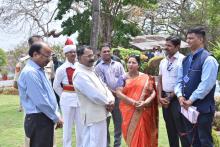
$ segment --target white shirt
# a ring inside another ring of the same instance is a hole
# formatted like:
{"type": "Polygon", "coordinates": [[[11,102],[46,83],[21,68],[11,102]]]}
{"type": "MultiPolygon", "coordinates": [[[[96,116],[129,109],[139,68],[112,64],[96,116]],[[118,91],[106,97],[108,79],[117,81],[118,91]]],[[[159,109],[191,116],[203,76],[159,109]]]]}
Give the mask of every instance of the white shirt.
{"type": "Polygon", "coordinates": [[[178,68],[180,67],[185,56],[182,54],[178,52],[177,52],[170,58],[167,57],[162,60],[161,61],[159,67],[159,75],[162,76],[162,90],[166,92],[173,92],[176,84],[178,73],[178,68]]]}
{"type": "Polygon", "coordinates": [[[107,116],[111,114],[106,110],[105,105],[106,105],[111,101],[115,102],[115,99],[111,92],[103,81],[95,74],[94,69],[93,67],[88,67],[84,65],[79,63],[75,72],[74,71],[73,79],[73,83],[77,92],[80,102],[80,109],[82,121],[84,124],[88,126],[101,121],[106,120],[107,116]]]}
{"type": "Polygon", "coordinates": [[[79,102],[76,92],[71,92],[63,91],[63,88],[61,87],[61,83],[64,85],[69,85],[68,79],[67,77],[66,68],[71,67],[75,69],[77,63],[73,64],[66,60],[66,62],[62,64],[59,68],[57,68],[53,85],[53,87],[55,91],[60,97],[60,105],[67,106],[71,106],[75,107],[79,106],[79,102]]]}

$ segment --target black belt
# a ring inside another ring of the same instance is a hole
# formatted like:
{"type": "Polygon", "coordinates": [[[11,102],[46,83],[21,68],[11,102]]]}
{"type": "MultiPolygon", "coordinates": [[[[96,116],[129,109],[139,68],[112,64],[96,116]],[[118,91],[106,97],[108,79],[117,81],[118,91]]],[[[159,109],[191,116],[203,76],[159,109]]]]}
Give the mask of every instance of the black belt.
{"type": "Polygon", "coordinates": [[[171,96],[169,95],[174,92],[168,92],[162,91],[162,97],[167,97],[171,100],[177,97],[175,96],[177,95],[171,96]]]}
{"type": "Polygon", "coordinates": [[[162,96],[165,97],[169,96],[171,93],[174,93],[172,92],[168,92],[162,91],[162,96]]]}

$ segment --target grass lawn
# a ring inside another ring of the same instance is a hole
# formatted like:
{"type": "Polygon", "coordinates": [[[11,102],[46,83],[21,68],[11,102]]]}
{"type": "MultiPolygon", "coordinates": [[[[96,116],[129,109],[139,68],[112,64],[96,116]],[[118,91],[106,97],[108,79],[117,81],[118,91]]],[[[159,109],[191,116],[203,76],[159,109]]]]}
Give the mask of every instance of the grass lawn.
{"type": "MultiPolygon", "coordinates": [[[[24,139],[23,122],[23,118],[24,116],[22,112],[17,112],[18,107],[19,105],[18,96],[6,95],[0,95],[0,147],[23,147],[24,139]]],[[[163,119],[161,112],[161,108],[160,110],[159,125],[159,147],[169,147],[167,137],[165,125],[163,119]]],[[[60,130],[56,130],[55,135],[56,133],[56,139],[57,147],[62,147],[62,129],[58,129],[60,130]]],[[[113,126],[111,123],[111,129],[110,129],[112,140],[111,142],[113,142],[113,126]]],[[[75,146],[75,136],[73,132],[73,147],[75,146]]],[[[123,140],[123,143],[122,147],[126,147],[126,146],[123,140]]]]}

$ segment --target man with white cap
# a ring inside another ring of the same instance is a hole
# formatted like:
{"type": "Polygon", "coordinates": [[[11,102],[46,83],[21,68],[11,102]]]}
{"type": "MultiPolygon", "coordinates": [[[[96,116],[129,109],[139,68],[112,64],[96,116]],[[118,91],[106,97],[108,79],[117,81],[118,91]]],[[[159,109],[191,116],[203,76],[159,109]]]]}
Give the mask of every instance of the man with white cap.
{"type": "Polygon", "coordinates": [[[63,49],[64,55],[65,53],[66,60],[57,70],[55,76],[53,87],[55,91],[60,97],[60,104],[64,122],[65,122],[63,128],[63,147],[72,147],[71,142],[72,144],[72,131],[73,125],[75,122],[76,128],[76,147],[82,147],[82,132],[81,134],[82,128],[82,124],[80,118],[80,112],[79,101],[73,85],[72,78],[72,76],[75,70],[76,65],[75,61],[76,55],[76,46],[74,45],[65,45],[63,49]]]}

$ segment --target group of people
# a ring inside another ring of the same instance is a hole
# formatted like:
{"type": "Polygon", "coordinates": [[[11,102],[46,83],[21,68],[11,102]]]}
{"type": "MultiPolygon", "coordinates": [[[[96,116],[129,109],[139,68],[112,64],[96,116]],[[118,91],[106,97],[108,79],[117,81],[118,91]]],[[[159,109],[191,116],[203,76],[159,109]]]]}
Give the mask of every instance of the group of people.
{"type": "Polygon", "coordinates": [[[171,36],[166,39],[165,49],[166,57],[161,61],[159,69],[159,80],[157,86],[154,77],[146,74],[139,71],[141,64],[139,55],[130,55],[127,62],[127,73],[122,64],[112,58],[110,45],[106,44],[101,46],[100,53],[101,59],[97,63],[93,50],[88,46],[65,45],[63,49],[66,59],[65,63],[58,67],[52,84],[46,76],[44,67],[50,62],[52,55],[52,50],[46,43],[41,40],[36,41],[31,45],[28,53],[30,58],[19,76],[18,82],[18,86],[21,102],[26,114],[24,124],[25,134],[30,140],[30,147],[53,147],[54,128],[59,128],[63,127],[63,147],[69,147],[73,146],[80,147],[105,147],[110,146],[110,136],[109,129],[110,119],[113,118],[114,130],[114,147],[121,147],[122,134],[128,147],[158,147],[158,103],[162,105],[164,118],[166,125],[170,147],[179,147],[179,138],[181,143],[182,147],[212,147],[213,143],[211,135],[212,122],[215,110],[214,95],[215,84],[218,68],[218,63],[205,48],[205,32],[203,28],[197,27],[188,31],[187,36],[187,41],[192,52],[186,57],[179,52],[181,39],[176,36],[171,36]],[[180,112],[181,107],[187,110],[190,106],[195,106],[200,113],[196,124],[191,124],[180,112]],[[75,123],[76,141],[76,145],[72,145],[72,129],[75,123]],[[62,116],[59,112],[55,92],[60,98],[60,105],[62,116]]]}

